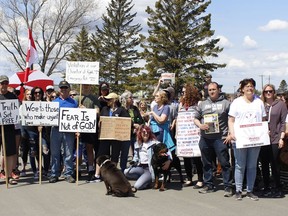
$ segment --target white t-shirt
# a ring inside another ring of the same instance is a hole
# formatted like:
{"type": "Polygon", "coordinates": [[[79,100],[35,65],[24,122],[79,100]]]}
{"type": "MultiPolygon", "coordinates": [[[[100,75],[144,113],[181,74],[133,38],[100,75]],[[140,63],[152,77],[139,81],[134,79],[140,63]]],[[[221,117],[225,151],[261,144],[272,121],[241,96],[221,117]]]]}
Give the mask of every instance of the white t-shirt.
{"type": "Polygon", "coordinates": [[[254,100],[250,103],[246,102],[243,97],[236,98],[232,103],[230,107],[229,114],[229,116],[235,117],[235,124],[239,125],[240,124],[246,124],[258,122],[262,122],[262,118],[267,116],[266,115],[264,104],[262,100],[254,96],[254,100]]]}

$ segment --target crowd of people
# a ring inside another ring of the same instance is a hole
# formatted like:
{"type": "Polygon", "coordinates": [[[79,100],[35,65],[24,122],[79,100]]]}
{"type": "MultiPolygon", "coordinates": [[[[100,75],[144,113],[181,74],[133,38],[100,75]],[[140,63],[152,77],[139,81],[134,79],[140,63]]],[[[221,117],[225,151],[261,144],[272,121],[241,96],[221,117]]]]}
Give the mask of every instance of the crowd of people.
{"type": "MultiPolygon", "coordinates": [[[[59,102],[59,107],[95,109],[98,119],[102,116],[132,118],[131,137],[130,141],[110,140],[99,140],[100,123],[95,133],[80,133],[79,159],[82,164],[82,159],[86,162],[87,172],[86,183],[101,182],[100,168],[95,163],[96,158],[101,155],[109,155],[112,161],[119,165],[120,169],[128,179],[136,180],[134,186],[137,190],[151,188],[154,178],[154,173],[151,164],[151,158],[153,154],[153,146],[163,142],[169,150],[169,159],[162,165],[164,170],[172,166],[178,171],[180,181],[185,188],[191,186],[202,194],[212,193],[220,187],[215,184],[216,169],[220,169],[224,187],[224,197],[231,197],[235,194],[236,200],[241,200],[244,195],[242,191],[246,191],[245,196],[253,200],[258,200],[255,189],[259,190],[260,180],[255,176],[261,176],[262,186],[260,194],[266,197],[284,197],[280,176],[281,163],[279,159],[280,151],[284,148],[286,140],[287,105],[284,98],[277,98],[276,89],[271,83],[264,86],[261,95],[255,95],[256,82],[251,78],[240,81],[238,97],[231,100],[221,90],[222,86],[212,80],[212,75],[207,75],[203,89],[198,89],[191,83],[186,83],[182,88],[181,96],[177,94],[172,86],[161,88],[162,81],[160,78],[153,94],[154,98],[151,102],[144,98],[134,102],[133,94],[127,90],[121,94],[110,91],[109,84],[104,82],[100,84],[98,93],[92,92],[92,85],[83,85],[82,95],[78,94],[67,81],[61,81],[58,86],[59,90],[55,91],[54,86],[47,86],[45,90],[38,87],[25,90],[23,101],[36,101],[59,102]],[[201,157],[183,157],[186,178],[184,182],[180,161],[177,155],[177,114],[187,112],[192,114],[194,118],[193,122],[200,130],[199,146],[201,153],[201,157]],[[242,146],[237,130],[241,125],[257,123],[268,122],[269,140],[269,145],[258,145],[259,140],[252,141],[251,146],[242,146]],[[193,182],[193,173],[197,173],[197,181],[193,182]],[[133,156],[132,160],[128,161],[129,151],[133,156]]],[[[16,125],[4,125],[6,152],[7,174],[4,170],[4,160],[1,161],[1,179],[8,178],[8,183],[14,186],[19,178],[27,176],[27,162],[29,157],[34,180],[39,180],[39,130],[43,135],[42,140],[43,174],[50,183],[56,183],[62,176],[68,183],[75,183],[75,133],[69,132],[60,132],[58,126],[22,126],[20,123],[16,125]],[[22,170],[18,170],[18,157],[22,158],[23,164],[22,170]]],[[[14,91],[9,89],[9,78],[5,75],[0,75],[0,100],[18,99],[14,91]]]]}

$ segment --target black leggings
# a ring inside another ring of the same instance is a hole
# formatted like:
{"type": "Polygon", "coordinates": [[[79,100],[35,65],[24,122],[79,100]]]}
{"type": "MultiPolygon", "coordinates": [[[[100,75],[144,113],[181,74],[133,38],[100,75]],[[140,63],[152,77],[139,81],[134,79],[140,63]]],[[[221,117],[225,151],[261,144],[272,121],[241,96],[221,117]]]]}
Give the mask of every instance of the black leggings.
{"type": "Polygon", "coordinates": [[[203,182],[203,165],[201,159],[201,157],[185,158],[184,156],[184,166],[186,173],[188,181],[192,181],[193,176],[193,172],[192,167],[193,169],[193,163],[195,164],[197,172],[198,180],[199,182],[203,182]]]}

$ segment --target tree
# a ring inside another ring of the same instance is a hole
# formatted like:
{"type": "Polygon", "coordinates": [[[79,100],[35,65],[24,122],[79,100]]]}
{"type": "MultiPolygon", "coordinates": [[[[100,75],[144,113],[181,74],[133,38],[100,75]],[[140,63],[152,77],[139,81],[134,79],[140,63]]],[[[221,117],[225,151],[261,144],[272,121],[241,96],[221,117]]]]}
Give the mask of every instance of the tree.
{"type": "Polygon", "coordinates": [[[94,20],[87,20],[87,15],[92,15],[88,13],[95,11],[97,5],[94,0],[27,0],[23,1],[15,0],[0,0],[0,4],[2,9],[2,15],[0,19],[0,28],[2,32],[0,36],[0,43],[10,55],[17,68],[24,71],[25,66],[27,47],[27,36],[28,28],[32,29],[34,39],[39,56],[41,60],[39,63],[41,70],[49,76],[54,72],[63,59],[64,61],[71,49],[71,43],[73,42],[74,36],[81,26],[91,23],[94,20]]]}
{"type": "Polygon", "coordinates": [[[285,80],[282,80],[280,83],[278,90],[278,92],[282,92],[283,93],[287,91],[288,90],[288,86],[285,80]]]}
{"type": "Polygon", "coordinates": [[[96,33],[92,35],[91,41],[93,49],[95,52],[95,60],[100,61],[100,77],[111,84],[111,87],[120,92],[132,85],[134,85],[134,83],[129,82],[129,79],[139,73],[140,68],[134,67],[132,66],[139,61],[139,56],[138,51],[136,48],[140,43],[142,39],[139,35],[141,28],[140,24],[132,24],[133,20],[137,13],[130,13],[130,12],[134,5],[132,5],[132,0],[112,0],[107,7],[107,15],[102,15],[103,25],[101,29],[96,25],[96,33]]]}
{"type": "Polygon", "coordinates": [[[91,46],[89,35],[89,34],[86,28],[83,26],[81,31],[76,37],[76,42],[74,42],[72,46],[72,50],[69,54],[67,58],[68,61],[91,61],[93,57],[93,52],[91,46]]]}
{"type": "Polygon", "coordinates": [[[150,15],[147,22],[149,29],[148,31],[149,35],[146,41],[142,46],[144,48],[143,55],[147,63],[146,67],[149,72],[149,76],[151,80],[157,81],[161,75],[161,71],[175,73],[176,83],[175,89],[178,90],[183,83],[189,81],[193,81],[197,87],[202,87],[202,79],[207,73],[211,72],[220,67],[225,67],[225,64],[217,64],[209,61],[212,57],[216,57],[224,49],[217,46],[219,39],[211,39],[215,32],[211,30],[211,14],[202,15],[206,10],[211,1],[179,0],[158,0],[155,4],[155,10],[147,6],[146,12],[150,15]]]}

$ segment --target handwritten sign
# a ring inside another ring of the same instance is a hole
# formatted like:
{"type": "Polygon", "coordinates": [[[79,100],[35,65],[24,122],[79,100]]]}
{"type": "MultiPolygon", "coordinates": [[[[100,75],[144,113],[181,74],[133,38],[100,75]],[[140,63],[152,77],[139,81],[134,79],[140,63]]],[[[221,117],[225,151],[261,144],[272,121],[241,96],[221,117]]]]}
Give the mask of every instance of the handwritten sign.
{"type": "Polygon", "coordinates": [[[199,147],[200,134],[200,130],[194,123],[194,113],[192,112],[178,112],[177,123],[176,128],[177,128],[176,132],[177,142],[177,155],[183,157],[197,157],[201,156],[201,153],[199,147]]]}
{"type": "Polygon", "coordinates": [[[175,83],[175,73],[162,73],[161,76],[161,80],[165,83],[167,82],[171,84],[172,85],[176,84],[175,83]]]}
{"type": "Polygon", "coordinates": [[[69,83],[80,84],[99,84],[99,62],[94,62],[76,61],[67,61],[66,64],[66,79],[69,83]]]}
{"type": "Polygon", "coordinates": [[[19,123],[19,101],[16,99],[12,99],[14,100],[0,100],[0,124],[3,125],[8,125],[15,124],[19,123]]]}
{"type": "Polygon", "coordinates": [[[73,108],[60,108],[60,110],[59,131],[64,132],[76,132],[95,133],[96,131],[97,122],[96,119],[97,117],[95,109],[73,108]]]}
{"type": "Polygon", "coordinates": [[[234,126],[236,141],[236,148],[244,148],[262,146],[271,144],[270,143],[269,133],[268,126],[268,122],[256,122],[258,123],[253,123],[238,125],[235,124],[234,126]]]}
{"type": "Polygon", "coordinates": [[[107,117],[101,116],[100,119],[101,124],[100,135],[100,140],[111,140],[128,141],[132,138],[130,138],[131,134],[131,118],[119,117],[107,117]]]}
{"type": "Polygon", "coordinates": [[[21,108],[21,115],[22,125],[29,126],[58,126],[59,116],[59,103],[53,102],[54,103],[49,102],[39,101],[23,101],[21,108]]]}

